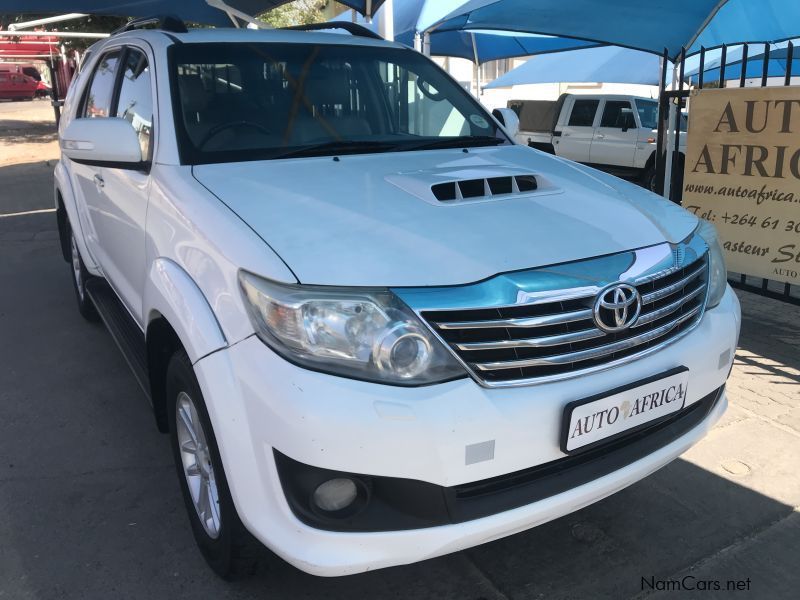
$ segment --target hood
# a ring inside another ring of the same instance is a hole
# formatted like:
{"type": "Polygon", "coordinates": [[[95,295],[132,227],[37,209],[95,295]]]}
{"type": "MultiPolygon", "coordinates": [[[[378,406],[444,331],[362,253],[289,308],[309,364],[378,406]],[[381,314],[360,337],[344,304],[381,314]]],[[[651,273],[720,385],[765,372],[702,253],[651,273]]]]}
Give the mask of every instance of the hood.
{"type": "Polygon", "coordinates": [[[247,223],[287,263],[301,283],[346,286],[437,286],[470,283],[504,272],[544,266],[625,251],[668,241],[677,242],[688,236],[697,224],[691,214],[639,187],[594,170],[520,146],[503,146],[463,150],[445,150],[325,157],[201,165],[193,168],[194,177],[247,223]],[[430,189],[436,183],[498,177],[535,176],[539,189],[521,192],[515,183],[513,192],[471,199],[438,201],[430,189]]]}

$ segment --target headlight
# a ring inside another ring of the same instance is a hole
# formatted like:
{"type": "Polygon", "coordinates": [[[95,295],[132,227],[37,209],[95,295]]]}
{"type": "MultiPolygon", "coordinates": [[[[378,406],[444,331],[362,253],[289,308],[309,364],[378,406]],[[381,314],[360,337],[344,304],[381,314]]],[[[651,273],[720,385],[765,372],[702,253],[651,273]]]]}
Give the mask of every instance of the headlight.
{"type": "Polygon", "coordinates": [[[260,339],[288,360],[309,368],[347,377],[398,385],[425,385],[453,379],[466,375],[465,370],[450,353],[424,326],[413,313],[387,289],[339,288],[280,284],[240,271],[240,283],[250,318],[260,339]]]}
{"type": "Polygon", "coordinates": [[[711,308],[719,304],[725,292],[727,284],[727,273],[724,259],[724,255],[715,226],[708,221],[701,219],[695,233],[701,237],[706,243],[709,249],[709,287],[707,308],[711,308]]]}

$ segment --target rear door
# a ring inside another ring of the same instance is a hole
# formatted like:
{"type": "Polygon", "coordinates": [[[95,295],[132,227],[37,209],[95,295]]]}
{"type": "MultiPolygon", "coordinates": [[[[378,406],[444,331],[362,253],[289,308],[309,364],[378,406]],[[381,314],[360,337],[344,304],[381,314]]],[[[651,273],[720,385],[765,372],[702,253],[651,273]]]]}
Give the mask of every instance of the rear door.
{"type": "Polygon", "coordinates": [[[565,103],[565,110],[569,111],[562,123],[555,131],[553,142],[557,155],[579,162],[590,162],[590,150],[594,134],[594,127],[600,100],[595,98],[589,98],[573,97],[571,102],[565,103]]]}
{"type": "Polygon", "coordinates": [[[605,99],[603,103],[599,125],[595,130],[590,155],[590,162],[594,164],[619,166],[624,167],[634,167],[634,161],[639,134],[634,113],[634,108],[630,100],[605,99]]]}

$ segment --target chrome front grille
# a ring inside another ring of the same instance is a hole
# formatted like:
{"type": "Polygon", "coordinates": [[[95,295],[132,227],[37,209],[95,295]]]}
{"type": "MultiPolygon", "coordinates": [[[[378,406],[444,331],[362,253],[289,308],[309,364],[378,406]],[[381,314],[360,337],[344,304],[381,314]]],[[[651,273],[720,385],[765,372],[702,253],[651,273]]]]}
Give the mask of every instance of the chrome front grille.
{"type": "Polygon", "coordinates": [[[635,277],[619,279],[635,287],[641,299],[641,312],[631,326],[623,331],[609,333],[597,327],[593,309],[598,293],[608,281],[601,281],[596,286],[579,286],[536,293],[532,300],[483,308],[422,309],[418,312],[442,341],[446,343],[477,380],[486,385],[507,385],[575,375],[635,357],[678,337],[698,323],[704,310],[708,275],[707,254],[703,251],[687,257],[673,248],[672,265],[654,272],[638,273],[635,277]]]}

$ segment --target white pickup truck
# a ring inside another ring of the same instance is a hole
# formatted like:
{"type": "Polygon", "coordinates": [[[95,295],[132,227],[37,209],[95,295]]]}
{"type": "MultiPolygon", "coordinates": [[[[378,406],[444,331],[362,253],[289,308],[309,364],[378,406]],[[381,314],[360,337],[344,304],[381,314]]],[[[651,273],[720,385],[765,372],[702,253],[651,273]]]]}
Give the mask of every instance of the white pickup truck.
{"type": "MultiPolygon", "coordinates": [[[[520,130],[516,137],[518,142],[549,153],[590,165],[627,179],[635,179],[649,189],[654,190],[656,137],[658,122],[658,102],[652,99],[627,95],[586,95],[562,94],[557,101],[523,100],[510,100],[507,105],[520,117],[520,130]]],[[[686,119],[681,115],[680,166],[685,154],[686,119]]]]}

